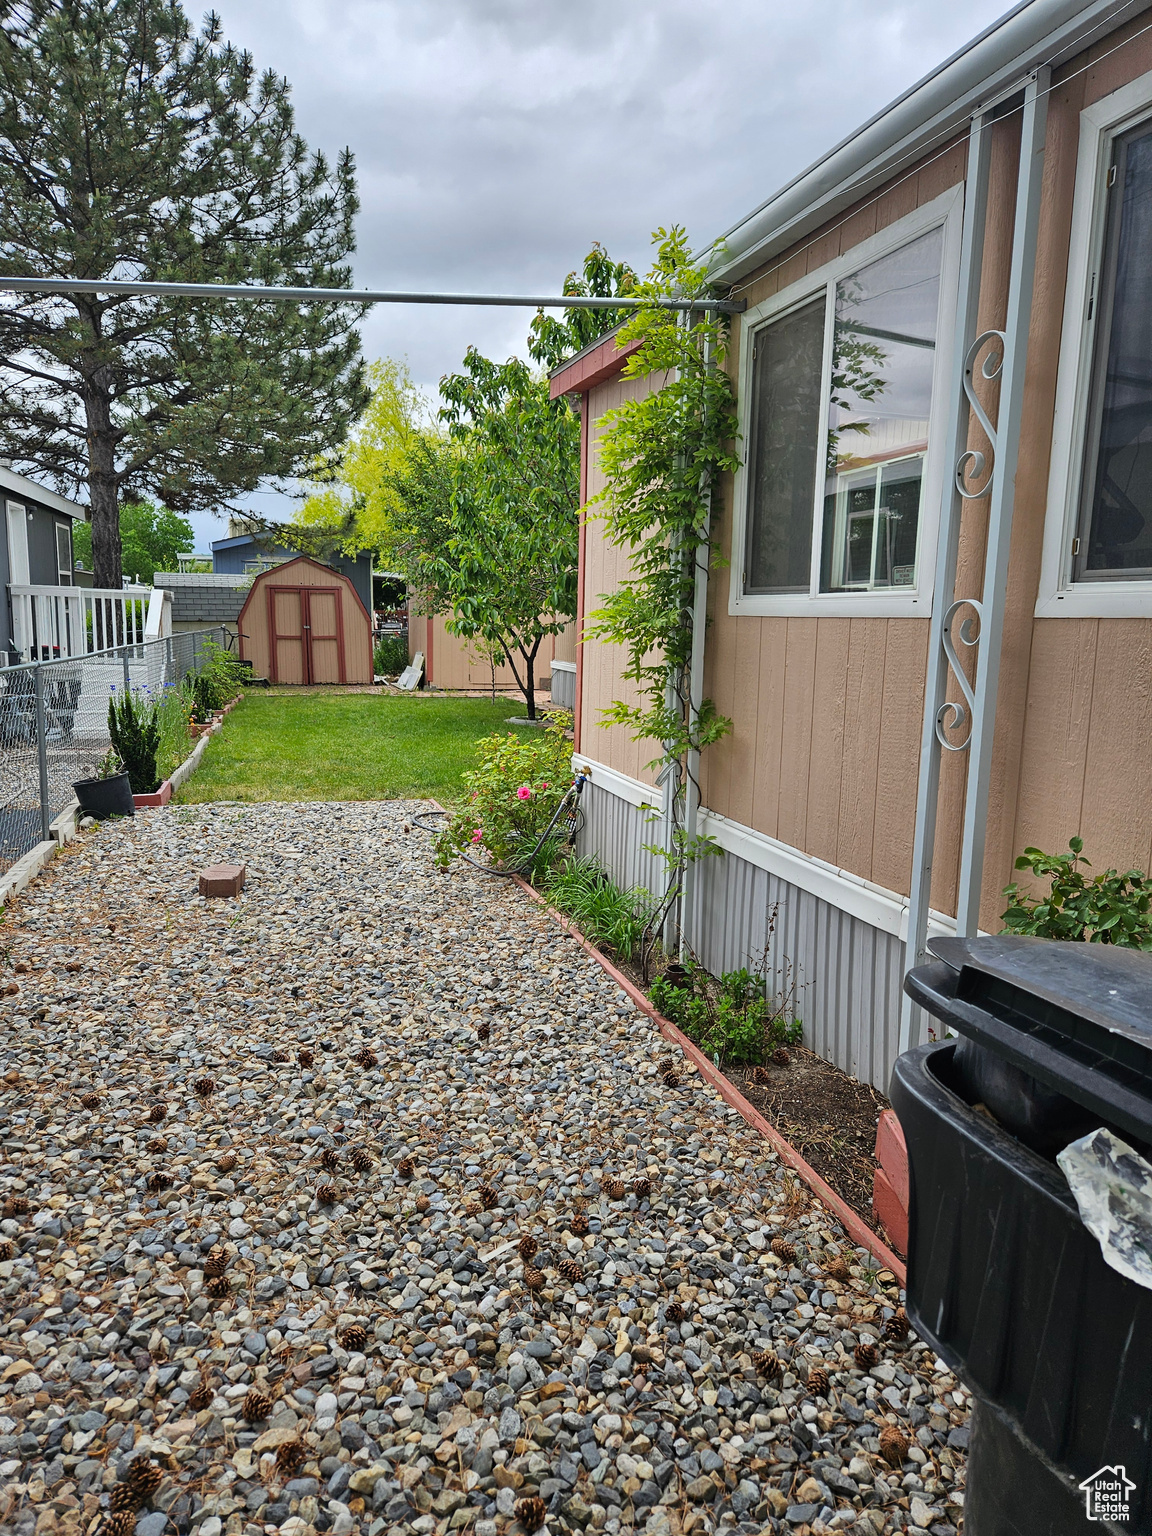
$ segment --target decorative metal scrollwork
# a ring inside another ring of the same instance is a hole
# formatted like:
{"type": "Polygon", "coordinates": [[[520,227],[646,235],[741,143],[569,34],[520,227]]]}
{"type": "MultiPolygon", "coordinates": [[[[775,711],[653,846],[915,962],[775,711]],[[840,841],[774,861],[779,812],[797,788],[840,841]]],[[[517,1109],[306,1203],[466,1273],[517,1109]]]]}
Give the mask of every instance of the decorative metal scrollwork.
{"type": "Polygon", "coordinates": [[[964,646],[973,647],[979,643],[979,628],[983,620],[983,610],[979,601],[971,598],[960,598],[953,602],[945,613],[941,641],[949,666],[966,703],[950,700],[941,705],[937,712],[935,726],[936,736],[942,747],[950,751],[966,750],[970,741],[975,700],[974,691],[962,666],[953,638],[953,625],[958,610],[966,606],[973,610],[977,628],[973,630],[973,615],[955,625],[956,635],[964,646]],[[964,739],[957,742],[949,739],[945,732],[966,727],[964,739]]]}
{"type": "Polygon", "coordinates": [[[999,377],[1003,365],[1007,338],[1002,331],[991,329],[983,332],[973,340],[964,357],[963,386],[970,409],[980,423],[989,441],[992,461],[985,480],[975,490],[968,487],[969,474],[978,480],[984,474],[987,463],[985,455],[978,450],[966,449],[958,458],[955,469],[955,486],[960,495],[966,499],[978,499],[988,493],[995,476],[997,439],[996,431],[975,392],[973,375],[978,355],[988,342],[995,340],[1000,345],[990,351],[979,368],[983,378],[991,382],[999,377]]]}

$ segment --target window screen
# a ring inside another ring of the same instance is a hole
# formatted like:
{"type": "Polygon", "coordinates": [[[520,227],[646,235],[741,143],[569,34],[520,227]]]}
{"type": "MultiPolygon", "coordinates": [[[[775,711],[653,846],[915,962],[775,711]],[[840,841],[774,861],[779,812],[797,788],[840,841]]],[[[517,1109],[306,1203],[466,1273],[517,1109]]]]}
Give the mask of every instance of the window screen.
{"type": "Polygon", "coordinates": [[[754,346],[749,461],[750,466],[747,553],[744,587],[750,593],[808,591],[810,586],[813,512],[822,411],[821,390],[825,312],[824,294],[820,298],[792,312],[757,333],[754,346]]]}
{"type": "Polygon", "coordinates": [[[1115,141],[1103,259],[1097,281],[1097,326],[1078,552],[1074,565],[1076,578],[1152,577],[1152,125],[1147,124],[1115,141]]]}

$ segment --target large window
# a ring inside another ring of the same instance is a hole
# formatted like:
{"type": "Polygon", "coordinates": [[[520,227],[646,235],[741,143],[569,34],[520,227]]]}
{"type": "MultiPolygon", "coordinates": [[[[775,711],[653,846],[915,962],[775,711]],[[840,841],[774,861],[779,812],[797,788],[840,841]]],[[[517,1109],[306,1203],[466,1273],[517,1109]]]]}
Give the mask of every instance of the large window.
{"type": "Polygon", "coordinates": [[[837,278],[755,331],[750,387],[743,591],[748,594],[909,592],[917,583],[944,244],[940,225],[837,278]]]}
{"type": "Polygon", "coordinates": [[[1113,141],[1113,156],[1105,178],[1107,209],[1103,254],[1091,300],[1096,326],[1079,523],[1073,550],[1073,578],[1080,580],[1152,577],[1152,124],[1146,123],[1113,141]]]}

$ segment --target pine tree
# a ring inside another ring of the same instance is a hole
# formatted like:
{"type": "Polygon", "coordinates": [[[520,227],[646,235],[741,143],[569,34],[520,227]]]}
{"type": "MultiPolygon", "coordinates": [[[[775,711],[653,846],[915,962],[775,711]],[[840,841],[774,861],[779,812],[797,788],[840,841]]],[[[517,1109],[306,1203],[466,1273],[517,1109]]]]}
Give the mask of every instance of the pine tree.
{"type": "MultiPolygon", "coordinates": [[[[6,275],[347,286],[357,200],[352,159],[346,150],[333,168],[296,133],[287,82],[271,73],[257,77],[251,57],[223,41],[219,19],[211,13],[197,36],[177,0],[0,0],[0,270],[6,275]]],[[[19,294],[0,299],[0,451],[20,469],[44,474],[63,491],[88,486],[97,585],[120,586],[119,504],[147,492],[177,512],[222,505],[267,478],[293,474],[341,443],[366,404],[355,306],[97,295],[42,296],[19,294]]]]}

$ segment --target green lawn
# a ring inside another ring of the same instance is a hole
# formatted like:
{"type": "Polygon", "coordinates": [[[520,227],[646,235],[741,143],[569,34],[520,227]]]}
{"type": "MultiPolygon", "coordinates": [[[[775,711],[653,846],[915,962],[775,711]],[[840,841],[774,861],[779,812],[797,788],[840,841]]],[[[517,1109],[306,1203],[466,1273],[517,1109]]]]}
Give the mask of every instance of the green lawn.
{"type": "Polygon", "coordinates": [[[344,693],[305,693],[294,691],[249,692],[227,717],[222,732],[211,738],[199,768],[176,797],[180,802],[354,800],[401,798],[434,798],[446,804],[461,795],[461,773],[474,765],[474,741],[495,731],[511,730],[504,721],[518,710],[515,701],[421,695],[405,697],[344,693]]]}

